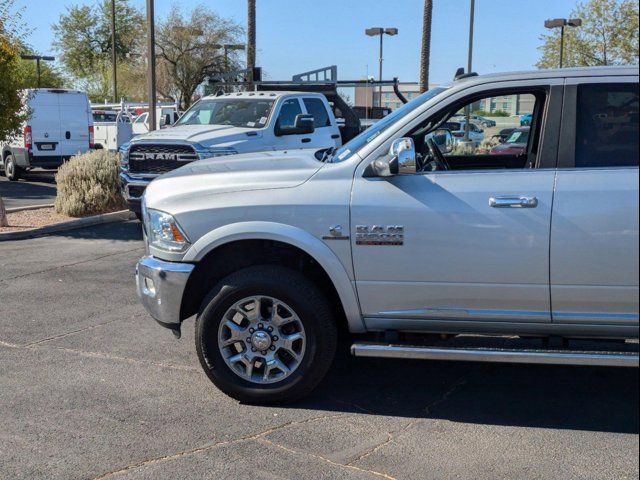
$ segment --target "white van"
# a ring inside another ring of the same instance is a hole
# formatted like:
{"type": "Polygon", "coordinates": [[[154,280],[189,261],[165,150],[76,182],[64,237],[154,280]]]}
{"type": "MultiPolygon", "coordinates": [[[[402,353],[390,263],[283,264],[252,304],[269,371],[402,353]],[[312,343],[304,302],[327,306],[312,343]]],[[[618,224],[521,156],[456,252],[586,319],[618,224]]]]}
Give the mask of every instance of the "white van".
{"type": "Polygon", "coordinates": [[[22,173],[33,168],[40,167],[48,169],[56,169],[73,155],[86,152],[93,147],[93,121],[89,100],[84,92],[62,89],[48,89],[32,89],[23,91],[24,105],[29,115],[22,128],[22,136],[17,136],[5,143],[0,144],[3,159],[0,164],[9,180],[14,181],[19,179],[22,173]]]}

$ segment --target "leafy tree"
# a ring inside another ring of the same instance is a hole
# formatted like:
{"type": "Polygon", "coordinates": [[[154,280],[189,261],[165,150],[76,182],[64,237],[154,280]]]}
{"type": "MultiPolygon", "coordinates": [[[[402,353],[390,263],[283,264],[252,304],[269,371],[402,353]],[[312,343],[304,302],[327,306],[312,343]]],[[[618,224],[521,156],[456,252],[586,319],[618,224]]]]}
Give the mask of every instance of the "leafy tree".
{"type": "MultiPolygon", "coordinates": [[[[570,18],[582,18],[583,24],[579,27],[565,27],[563,67],[569,67],[632,64],[638,64],[639,59],[638,24],[639,9],[637,0],[590,0],[585,3],[579,3],[571,13],[570,18]]],[[[557,68],[559,64],[560,38],[560,29],[556,28],[540,37],[543,43],[539,48],[542,55],[536,67],[540,68],[557,68]]]]}
{"type": "Polygon", "coordinates": [[[224,19],[206,7],[199,5],[194,8],[187,17],[175,5],[166,19],[158,24],[156,36],[157,74],[157,89],[160,94],[177,102],[184,110],[190,106],[197,88],[210,76],[235,68],[238,64],[237,53],[233,50],[228,50],[228,63],[225,58],[223,44],[238,44],[242,29],[235,21],[224,19]]]}
{"type": "Polygon", "coordinates": [[[20,81],[17,73],[17,69],[19,62],[18,49],[12,45],[6,36],[0,34],[0,72],[3,72],[0,76],[0,140],[6,139],[17,133],[26,114],[22,111],[22,106],[20,90],[20,81]]]}
{"type": "MultiPolygon", "coordinates": [[[[59,53],[61,61],[67,71],[76,78],[86,82],[95,83],[97,78],[106,67],[111,65],[112,41],[110,27],[110,8],[111,0],[101,0],[93,6],[83,5],[75,5],[68,7],[66,13],[61,16],[58,22],[53,25],[53,30],[55,38],[53,45],[59,53]]],[[[140,11],[131,5],[129,0],[116,0],[116,51],[117,59],[122,62],[128,61],[132,55],[140,55],[141,49],[141,40],[144,36],[144,16],[140,11]]]]}
{"type": "Polygon", "coordinates": [[[14,11],[13,0],[0,0],[0,141],[5,140],[18,132],[26,113],[22,108],[22,100],[20,92],[20,78],[18,74],[19,56],[21,42],[26,32],[21,30],[19,20],[23,10],[14,11]]]}

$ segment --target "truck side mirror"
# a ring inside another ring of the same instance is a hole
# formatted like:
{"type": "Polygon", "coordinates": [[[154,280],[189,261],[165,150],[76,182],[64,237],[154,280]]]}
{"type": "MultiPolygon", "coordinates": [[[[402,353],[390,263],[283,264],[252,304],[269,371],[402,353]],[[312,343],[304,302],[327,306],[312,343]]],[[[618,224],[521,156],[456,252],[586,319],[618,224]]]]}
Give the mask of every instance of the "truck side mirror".
{"type": "Polygon", "coordinates": [[[378,177],[388,177],[400,174],[405,174],[416,173],[417,169],[416,160],[416,154],[414,142],[412,138],[405,137],[394,140],[391,145],[388,155],[380,158],[373,162],[372,167],[378,177]]]}
{"type": "Polygon", "coordinates": [[[168,113],[164,115],[162,120],[160,124],[161,127],[166,126],[170,126],[172,123],[172,115],[169,113],[168,113]]]}
{"type": "Polygon", "coordinates": [[[452,152],[454,148],[455,142],[453,135],[449,129],[444,128],[440,128],[428,134],[428,137],[433,139],[435,143],[443,154],[447,154],[452,152]]]}
{"type": "Polygon", "coordinates": [[[304,114],[298,114],[295,118],[293,126],[281,127],[278,122],[276,126],[275,132],[276,136],[293,135],[300,135],[309,134],[313,133],[315,129],[314,124],[314,118],[312,115],[304,114]]]}

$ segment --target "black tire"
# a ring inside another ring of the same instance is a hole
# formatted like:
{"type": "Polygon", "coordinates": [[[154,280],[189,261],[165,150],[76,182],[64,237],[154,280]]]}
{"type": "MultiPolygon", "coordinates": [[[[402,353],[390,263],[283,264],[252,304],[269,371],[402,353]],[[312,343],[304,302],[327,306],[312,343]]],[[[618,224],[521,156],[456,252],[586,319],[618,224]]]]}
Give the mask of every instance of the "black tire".
{"type": "Polygon", "coordinates": [[[308,395],[324,377],[329,369],[335,356],[337,340],[337,329],[327,300],[311,281],[296,271],[279,266],[263,265],[240,270],[221,280],[204,300],[196,321],[195,332],[196,349],[201,365],[211,381],[226,394],[242,402],[253,404],[289,403],[308,395]],[[298,367],[289,376],[275,383],[255,383],[238,376],[226,363],[218,346],[218,329],[226,311],[238,301],[254,295],[271,296],[285,303],[293,309],[304,326],[306,341],[306,349],[298,367]]]}
{"type": "Polygon", "coordinates": [[[5,175],[9,181],[18,181],[20,178],[23,171],[16,163],[13,155],[8,155],[4,162],[4,169],[5,175]]]}

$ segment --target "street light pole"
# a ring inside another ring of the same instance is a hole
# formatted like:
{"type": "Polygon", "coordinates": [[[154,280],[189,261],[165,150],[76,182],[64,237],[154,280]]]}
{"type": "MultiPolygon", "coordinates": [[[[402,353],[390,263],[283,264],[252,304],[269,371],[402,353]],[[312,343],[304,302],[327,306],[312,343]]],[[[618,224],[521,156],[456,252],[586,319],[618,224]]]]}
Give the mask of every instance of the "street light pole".
{"type": "Polygon", "coordinates": [[[560,28],[560,41],[559,64],[559,68],[563,68],[564,52],[564,44],[565,26],[578,27],[582,25],[582,19],[576,18],[572,19],[558,18],[554,19],[546,20],[544,23],[545,28],[551,29],[556,28],[560,28]]]}
{"type": "Polygon", "coordinates": [[[369,28],[364,31],[367,36],[380,36],[379,45],[379,81],[380,83],[378,88],[379,96],[378,106],[382,106],[382,84],[381,86],[382,79],[383,57],[383,37],[386,33],[386,35],[393,36],[398,34],[398,28],[385,28],[378,27],[374,28],[369,28]]]}
{"type": "MultiPolygon", "coordinates": [[[[470,14],[469,27],[468,50],[467,73],[471,73],[472,69],[473,45],[474,20],[475,10],[475,0],[470,0],[470,14]]],[[[465,108],[465,124],[464,141],[467,142],[469,141],[470,124],[470,107],[468,104],[465,108]]]]}
{"type": "Polygon", "coordinates": [[[20,59],[27,60],[36,60],[37,78],[37,88],[41,88],[41,69],[40,64],[41,60],[44,61],[54,61],[55,57],[51,56],[47,56],[33,55],[22,54],[20,59]]]}
{"type": "Polygon", "coordinates": [[[147,64],[148,98],[149,110],[148,114],[149,130],[150,131],[156,130],[156,94],[155,55],[155,36],[154,13],[154,0],[147,0],[147,52],[148,60],[147,64]]]}
{"type": "Polygon", "coordinates": [[[115,0],[111,0],[111,28],[112,50],[112,77],[113,99],[114,103],[118,103],[117,84],[117,67],[116,62],[117,58],[116,51],[116,9],[115,0]]]}

